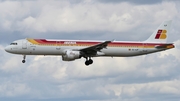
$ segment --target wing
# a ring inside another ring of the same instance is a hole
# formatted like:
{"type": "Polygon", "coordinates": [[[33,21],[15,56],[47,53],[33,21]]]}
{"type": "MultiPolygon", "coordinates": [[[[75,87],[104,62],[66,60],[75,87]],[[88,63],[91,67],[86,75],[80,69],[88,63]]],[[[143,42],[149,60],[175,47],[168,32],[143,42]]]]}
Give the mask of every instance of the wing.
{"type": "Polygon", "coordinates": [[[96,52],[101,52],[102,49],[107,47],[108,44],[112,42],[113,41],[107,41],[100,43],[92,46],[81,49],[78,50],[82,52],[80,53],[85,57],[89,57],[94,56],[98,53],[96,52]]]}

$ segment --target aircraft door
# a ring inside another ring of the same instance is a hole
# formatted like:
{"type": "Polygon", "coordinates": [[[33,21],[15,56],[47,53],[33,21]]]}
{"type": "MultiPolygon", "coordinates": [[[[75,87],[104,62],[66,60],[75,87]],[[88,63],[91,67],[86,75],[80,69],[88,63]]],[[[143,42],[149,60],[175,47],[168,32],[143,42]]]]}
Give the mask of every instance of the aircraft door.
{"type": "Polygon", "coordinates": [[[27,40],[23,40],[22,43],[22,49],[27,49],[27,40]]]}
{"type": "Polygon", "coordinates": [[[60,47],[60,43],[62,42],[58,41],[56,43],[56,50],[60,50],[61,48],[60,47]]]}

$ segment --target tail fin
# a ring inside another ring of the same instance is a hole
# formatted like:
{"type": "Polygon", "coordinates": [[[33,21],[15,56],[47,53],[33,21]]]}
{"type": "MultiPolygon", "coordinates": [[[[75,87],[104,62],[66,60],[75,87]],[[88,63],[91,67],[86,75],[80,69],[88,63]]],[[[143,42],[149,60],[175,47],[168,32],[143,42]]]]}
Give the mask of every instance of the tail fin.
{"type": "Polygon", "coordinates": [[[145,42],[151,42],[166,43],[167,41],[168,35],[172,20],[168,20],[170,21],[164,21],[154,32],[145,42]]]}

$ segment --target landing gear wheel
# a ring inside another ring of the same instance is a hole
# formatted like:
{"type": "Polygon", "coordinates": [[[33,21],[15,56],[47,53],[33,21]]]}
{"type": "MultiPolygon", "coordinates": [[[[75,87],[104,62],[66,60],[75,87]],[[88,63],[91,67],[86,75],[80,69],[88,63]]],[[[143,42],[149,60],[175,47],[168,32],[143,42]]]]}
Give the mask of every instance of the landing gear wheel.
{"type": "Polygon", "coordinates": [[[90,65],[91,64],[93,63],[93,60],[91,59],[88,60],[90,65]]]}
{"type": "Polygon", "coordinates": [[[93,60],[91,59],[88,60],[86,57],[85,65],[87,66],[93,63],[93,60]]]}
{"type": "Polygon", "coordinates": [[[25,61],[26,57],[26,55],[23,55],[23,58],[22,63],[23,63],[27,62],[25,61]]]}
{"type": "Polygon", "coordinates": [[[85,61],[85,65],[88,66],[89,65],[89,61],[87,61],[89,60],[85,61]]]}
{"type": "Polygon", "coordinates": [[[25,63],[27,61],[23,60],[22,59],[22,63],[25,63]]]}

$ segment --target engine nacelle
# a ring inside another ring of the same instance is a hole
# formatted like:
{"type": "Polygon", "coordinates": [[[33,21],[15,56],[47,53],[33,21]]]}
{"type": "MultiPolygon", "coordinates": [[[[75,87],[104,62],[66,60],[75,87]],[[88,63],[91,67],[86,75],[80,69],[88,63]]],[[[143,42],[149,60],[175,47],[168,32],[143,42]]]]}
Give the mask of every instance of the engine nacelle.
{"type": "Polygon", "coordinates": [[[73,61],[73,60],[81,58],[80,51],[75,51],[67,50],[66,52],[65,50],[65,55],[62,55],[62,60],[65,61],[73,61]]]}

